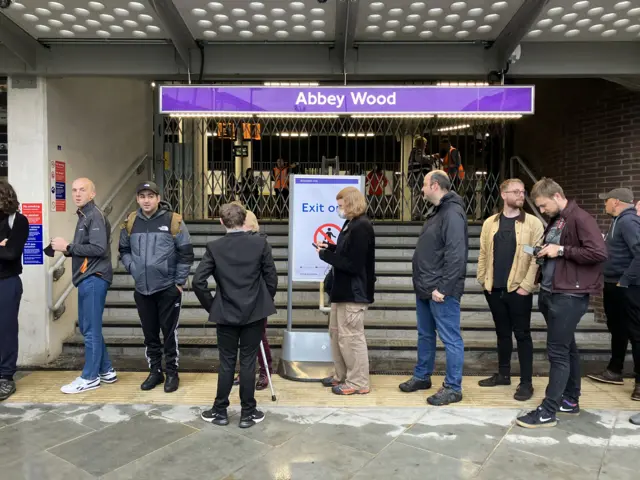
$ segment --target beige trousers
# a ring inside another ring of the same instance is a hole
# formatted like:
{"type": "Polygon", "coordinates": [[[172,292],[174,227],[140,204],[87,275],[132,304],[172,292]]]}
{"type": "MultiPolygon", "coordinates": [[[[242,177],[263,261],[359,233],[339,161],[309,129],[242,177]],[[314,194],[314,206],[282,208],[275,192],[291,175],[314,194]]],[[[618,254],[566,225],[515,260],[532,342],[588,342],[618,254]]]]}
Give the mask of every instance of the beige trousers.
{"type": "Polygon", "coordinates": [[[334,367],[334,379],[355,389],[370,388],[369,371],[369,361],[366,341],[364,331],[364,316],[367,309],[367,304],[345,303],[332,303],[331,308],[329,329],[334,367]]]}

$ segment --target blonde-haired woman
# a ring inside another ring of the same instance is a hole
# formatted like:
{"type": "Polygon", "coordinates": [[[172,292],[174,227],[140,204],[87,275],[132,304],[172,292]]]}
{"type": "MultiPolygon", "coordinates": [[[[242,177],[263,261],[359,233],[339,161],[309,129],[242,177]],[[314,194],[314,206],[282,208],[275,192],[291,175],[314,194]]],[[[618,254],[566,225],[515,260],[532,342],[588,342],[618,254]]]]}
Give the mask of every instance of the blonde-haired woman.
{"type": "Polygon", "coordinates": [[[332,267],[333,280],[330,293],[331,308],[329,328],[334,366],[334,374],[322,381],[324,386],[331,387],[334,394],[341,395],[366,394],[370,392],[369,363],[364,327],[364,316],[369,304],[374,302],[375,274],[375,236],[373,226],[365,213],[367,208],[365,197],[360,190],[354,187],[346,187],[337,194],[338,214],[346,220],[335,245],[319,244],[317,250],[320,258],[332,267]]]}
{"type": "MultiPolygon", "coordinates": [[[[272,359],[270,347],[266,333],[266,327],[267,323],[265,318],[262,337],[262,341],[267,360],[267,364],[266,366],[260,350],[258,354],[259,368],[259,376],[256,385],[256,390],[262,390],[268,387],[268,378],[266,369],[269,368],[269,373],[273,375],[272,359]]],[[[251,210],[246,210],[246,216],[243,230],[252,232],[256,234],[266,236],[265,234],[260,234],[260,227],[256,216],[251,210]]],[[[234,201],[233,204],[239,205],[244,207],[240,201],[234,201]]],[[[234,384],[239,384],[239,377],[235,377],[234,384]]]]}

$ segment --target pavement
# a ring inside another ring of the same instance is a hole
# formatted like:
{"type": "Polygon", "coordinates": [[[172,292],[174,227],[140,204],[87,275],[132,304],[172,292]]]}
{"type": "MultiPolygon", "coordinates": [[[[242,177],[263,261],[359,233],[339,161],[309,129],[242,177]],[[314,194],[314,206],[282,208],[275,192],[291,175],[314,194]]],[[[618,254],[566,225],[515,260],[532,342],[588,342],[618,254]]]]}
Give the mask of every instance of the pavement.
{"type": "Polygon", "coordinates": [[[577,417],[561,417],[558,427],[538,430],[527,430],[514,425],[514,419],[523,410],[499,408],[370,407],[350,408],[311,407],[265,407],[266,420],[247,430],[238,429],[238,408],[230,409],[231,425],[219,427],[200,420],[199,413],[210,406],[146,404],[46,404],[0,403],[0,468],[2,480],[159,479],[290,480],[333,479],[386,480],[398,476],[404,480],[442,479],[577,480],[637,480],[640,467],[640,427],[628,423],[633,411],[585,410],[577,417]]]}

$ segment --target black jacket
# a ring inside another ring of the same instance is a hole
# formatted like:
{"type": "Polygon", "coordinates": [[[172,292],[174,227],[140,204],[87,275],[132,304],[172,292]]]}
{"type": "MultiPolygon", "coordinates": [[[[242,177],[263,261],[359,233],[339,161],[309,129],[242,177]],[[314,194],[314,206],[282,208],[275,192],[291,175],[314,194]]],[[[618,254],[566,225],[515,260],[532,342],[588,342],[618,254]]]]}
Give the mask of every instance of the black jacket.
{"type": "Polygon", "coordinates": [[[197,268],[192,283],[193,289],[202,306],[209,312],[209,321],[225,325],[241,326],[261,320],[276,313],[274,299],[277,288],[278,279],[271,248],[265,236],[241,231],[228,233],[223,237],[207,244],[204,256],[197,268]],[[209,276],[214,276],[216,284],[215,296],[211,295],[207,283],[209,276]]]}
{"type": "Polygon", "coordinates": [[[640,219],[633,206],[621,212],[619,216],[614,219],[606,236],[606,242],[608,257],[604,267],[604,277],[606,282],[618,283],[622,286],[640,286],[640,219]]]}
{"type": "Polygon", "coordinates": [[[435,288],[442,294],[460,299],[463,293],[468,255],[468,235],[467,220],[462,199],[455,192],[448,192],[427,219],[418,240],[412,261],[413,285],[418,297],[422,299],[430,299],[435,288]]]}
{"type": "Polygon", "coordinates": [[[22,272],[22,254],[29,235],[29,226],[28,219],[20,213],[16,212],[13,223],[13,227],[9,227],[9,216],[0,211],[0,241],[7,239],[6,247],[0,246],[0,279],[8,278],[20,275],[22,272]]]}
{"type": "Polygon", "coordinates": [[[370,304],[374,302],[375,276],[375,235],[373,227],[369,219],[365,214],[344,223],[342,230],[338,237],[336,245],[320,252],[320,258],[333,267],[333,279],[330,296],[331,303],[361,303],[370,304]]]}

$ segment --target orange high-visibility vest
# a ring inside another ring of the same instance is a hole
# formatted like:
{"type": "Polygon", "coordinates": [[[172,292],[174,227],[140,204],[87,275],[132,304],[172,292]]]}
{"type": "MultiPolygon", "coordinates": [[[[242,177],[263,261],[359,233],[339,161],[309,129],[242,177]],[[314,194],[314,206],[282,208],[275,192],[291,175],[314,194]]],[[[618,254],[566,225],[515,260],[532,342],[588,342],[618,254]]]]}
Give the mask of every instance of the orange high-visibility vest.
{"type": "MultiPolygon", "coordinates": [[[[452,154],[456,149],[453,147],[451,147],[449,153],[444,157],[443,162],[443,169],[449,173],[449,168],[455,167],[455,165],[449,163],[453,163],[451,159],[452,154]]],[[[465,172],[464,168],[461,163],[457,168],[457,175],[460,180],[464,180],[465,176],[465,172]]]]}
{"type": "Polygon", "coordinates": [[[274,179],[275,177],[274,189],[282,190],[283,189],[288,189],[288,168],[286,167],[281,169],[275,166],[273,170],[274,172],[274,179]]]}

